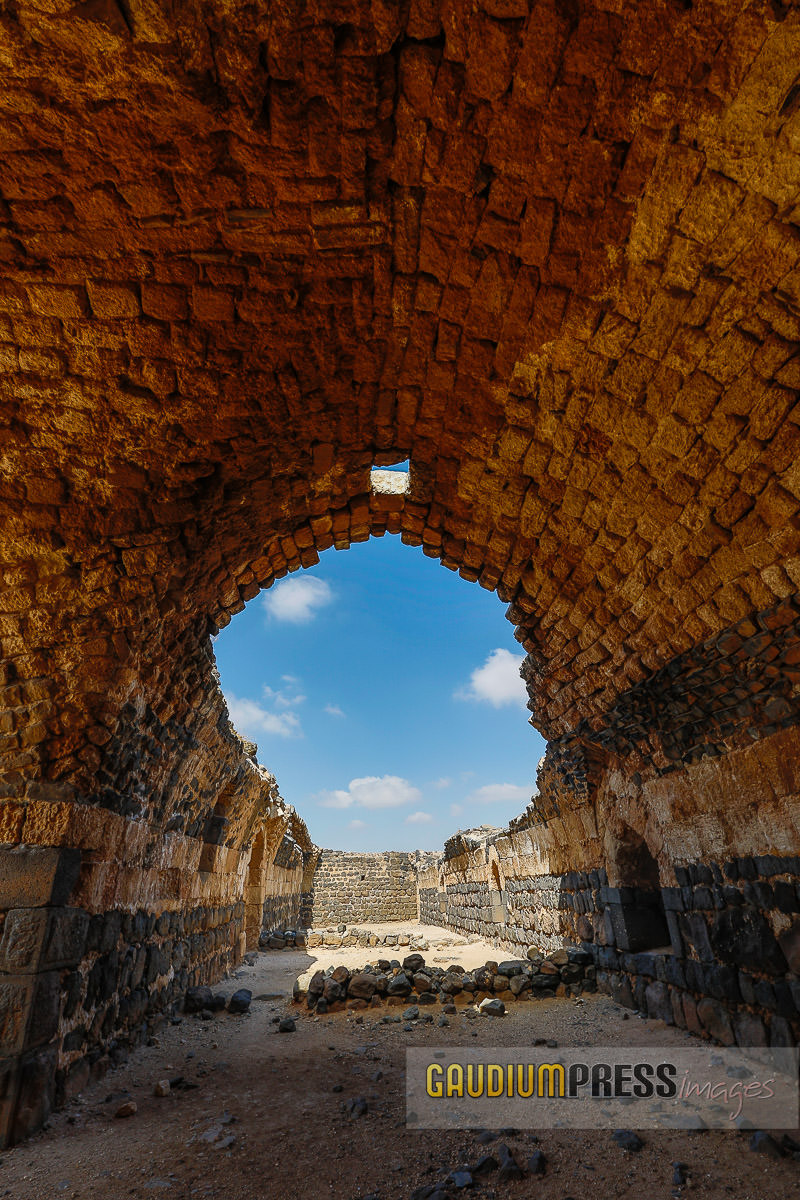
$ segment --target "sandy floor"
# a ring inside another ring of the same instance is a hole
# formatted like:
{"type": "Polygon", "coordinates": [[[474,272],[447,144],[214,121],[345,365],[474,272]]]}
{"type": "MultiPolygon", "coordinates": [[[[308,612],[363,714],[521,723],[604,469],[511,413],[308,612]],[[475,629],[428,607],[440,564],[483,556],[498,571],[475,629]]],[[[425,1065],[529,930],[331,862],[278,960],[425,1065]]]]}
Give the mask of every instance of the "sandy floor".
{"type": "MultiPolygon", "coordinates": [[[[687,1034],[624,1013],[605,996],[587,996],[582,1006],[563,999],[519,1003],[502,1020],[451,1018],[451,1027],[416,1026],[410,1034],[399,1025],[378,1023],[386,1009],[316,1018],[289,1005],[293,980],[308,969],[341,962],[359,966],[379,954],[356,949],[268,952],[215,989],[228,995],[243,985],[253,990],[252,1011],[241,1018],[224,1013],[209,1022],[190,1017],[161,1031],[156,1044],[137,1051],[129,1063],[97,1083],[53,1118],[49,1130],[0,1156],[0,1196],[32,1200],[63,1196],[96,1200],[164,1196],[172,1200],[283,1200],[293,1196],[350,1199],[375,1194],[382,1200],[404,1200],[419,1186],[440,1182],[449,1171],[492,1150],[472,1132],[410,1131],[405,1128],[404,1053],[406,1045],[528,1045],[534,1037],[556,1038],[561,1045],[602,1044],[686,1045],[687,1034]],[[179,1076],[198,1086],[158,1098],[152,1093],[157,1080],[179,1076]],[[358,1096],[366,1097],[370,1111],[355,1120],[343,1111],[343,1101],[358,1096]],[[291,1011],[298,1016],[296,1034],[277,1034],[275,1020],[291,1011]],[[136,1101],[138,1112],[129,1119],[115,1119],[115,1113],[128,1098],[136,1101]]],[[[549,1163],[544,1177],[499,1184],[491,1177],[465,1194],[485,1200],[537,1195],[542,1200],[644,1200],[673,1197],[672,1162],[679,1159],[690,1167],[688,1196],[745,1200],[780,1200],[800,1194],[800,1163],[786,1158],[777,1161],[749,1152],[747,1136],[725,1132],[643,1132],[644,1149],[634,1155],[619,1149],[610,1132],[543,1131],[502,1136],[523,1164],[538,1146],[549,1163]]],[[[430,962],[475,964],[503,954],[480,944],[427,952],[430,962]]]]}

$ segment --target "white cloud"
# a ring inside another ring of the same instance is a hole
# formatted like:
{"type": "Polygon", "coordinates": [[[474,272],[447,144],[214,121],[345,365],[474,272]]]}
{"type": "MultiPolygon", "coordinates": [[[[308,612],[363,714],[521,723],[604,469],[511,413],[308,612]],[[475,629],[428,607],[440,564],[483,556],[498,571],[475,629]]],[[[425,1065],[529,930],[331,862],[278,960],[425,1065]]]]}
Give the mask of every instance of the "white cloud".
{"type": "Polygon", "coordinates": [[[483,804],[487,804],[506,802],[527,803],[531,798],[533,790],[532,786],[521,786],[508,783],[486,785],[475,790],[469,797],[470,801],[483,804]]]}
{"type": "Polygon", "coordinates": [[[355,801],[349,791],[339,789],[332,791],[325,790],[319,793],[319,803],[322,807],[338,809],[350,808],[355,801]]]}
{"type": "Polygon", "coordinates": [[[406,823],[417,824],[428,823],[432,821],[433,819],[432,815],[423,811],[416,811],[406,817],[406,823]]]}
{"type": "MultiPolygon", "coordinates": [[[[285,691],[279,690],[275,690],[265,684],[262,689],[264,698],[280,708],[288,708],[295,707],[303,703],[307,697],[299,692],[294,695],[288,695],[285,691]]],[[[294,687],[299,681],[291,680],[294,687]]]]}
{"type": "Polygon", "coordinates": [[[325,712],[332,716],[339,717],[344,717],[345,715],[344,711],[337,705],[333,704],[327,704],[323,707],[325,712]]]}
{"type": "Polygon", "coordinates": [[[294,623],[306,623],[313,619],[319,610],[329,604],[334,596],[328,582],[313,576],[303,575],[290,577],[275,584],[264,596],[263,606],[268,615],[278,620],[294,623]]]}
{"type": "Polygon", "coordinates": [[[343,809],[356,805],[369,809],[385,809],[398,807],[417,802],[422,798],[420,791],[407,780],[396,776],[386,775],[382,777],[369,776],[351,780],[347,790],[321,791],[319,803],[323,807],[343,809]]]}
{"type": "Polygon", "coordinates": [[[459,816],[463,813],[463,806],[457,803],[451,804],[449,809],[450,815],[454,817],[459,816]]]}
{"type": "Polygon", "coordinates": [[[452,783],[451,777],[443,777],[433,782],[431,786],[438,790],[443,790],[450,787],[452,783]]]}
{"type": "Polygon", "coordinates": [[[527,702],[527,689],[518,672],[525,656],[516,655],[505,649],[497,648],[490,653],[483,665],[477,668],[471,673],[469,685],[455,692],[456,699],[487,702],[496,708],[511,705],[525,706],[527,702]]]}
{"type": "Polygon", "coordinates": [[[299,719],[294,713],[285,711],[278,713],[268,711],[257,702],[228,693],[226,699],[230,719],[237,731],[255,740],[262,734],[270,734],[288,738],[302,736],[302,730],[299,719]]]}
{"type": "Polygon", "coordinates": [[[355,819],[350,821],[348,827],[353,830],[358,830],[363,829],[367,827],[367,823],[364,821],[359,819],[355,819]]]}

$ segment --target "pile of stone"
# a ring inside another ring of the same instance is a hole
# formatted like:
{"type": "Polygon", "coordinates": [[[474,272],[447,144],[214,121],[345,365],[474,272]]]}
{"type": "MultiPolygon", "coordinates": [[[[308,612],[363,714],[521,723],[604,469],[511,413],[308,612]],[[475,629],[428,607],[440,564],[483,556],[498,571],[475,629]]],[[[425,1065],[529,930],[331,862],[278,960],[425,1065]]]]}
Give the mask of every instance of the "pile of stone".
{"type": "Polygon", "coordinates": [[[259,949],[264,950],[277,950],[298,948],[303,950],[307,945],[307,931],[290,929],[276,930],[262,930],[259,939],[259,949]]]}
{"type": "Polygon", "coordinates": [[[419,950],[465,944],[466,939],[460,935],[446,933],[430,942],[416,933],[406,930],[400,930],[388,933],[383,931],[377,932],[368,928],[340,924],[323,929],[307,929],[303,930],[287,929],[262,930],[259,940],[259,949],[264,950],[273,950],[301,948],[379,947],[407,947],[413,950],[419,950]]]}
{"type": "Polygon", "coordinates": [[[458,964],[444,968],[427,965],[421,953],[411,953],[401,961],[382,959],[353,970],[342,965],[315,972],[304,989],[300,980],[294,985],[294,1000],[319,1013],[386,1005],[405,1007],[413,996],[414,1006],[435,1004],[452,1005],[459,1003],[476,1004],[490,1015],[501,1015],[504,1002],[556,996],[574,996],[596,990],[595,970],[590,953],[578,948],[560,949],[545,957],[532,947],[526,960],[488,961],[481,967],[468,971],[458,964]]]}
{"type": "MultiPolygon", "coordinates": [[[[407,930],[399,930],[390,933],[374,931],[368,928],[341,925],[321,930],[308,930],[308,948],[326,947],[331,948],[359,946],[363,948],[383,946],[392,947],[400,946],[415,950],[430,950],[430,943],[424,938],[407,930]]],[[[455,944],[452,940],[437,940],[436,945],[455,944]]]]}
{"type": "Polygon", "coordinates": [[[184,998],[184,1012],[188,1014],[194,1014],[203,1019],[210,1019],[217,1013],[227,1008],[228,1012],[241,1015],[248,1012],[252,999],[252,994],[250,990],[245,988],[239,989],[229,998],[220,993],[215,995],[207,985],[189,987],[184,998]]]}

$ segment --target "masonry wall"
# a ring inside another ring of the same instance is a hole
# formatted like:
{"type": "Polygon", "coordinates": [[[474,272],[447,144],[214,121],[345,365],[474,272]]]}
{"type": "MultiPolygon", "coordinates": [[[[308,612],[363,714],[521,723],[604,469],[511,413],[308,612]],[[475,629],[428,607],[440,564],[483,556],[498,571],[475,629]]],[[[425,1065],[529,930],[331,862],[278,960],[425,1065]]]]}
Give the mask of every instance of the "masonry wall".
{"type": "MultiPolygon", "coordinates": [[[[19,781],[7,776],[0,786],[0,1141],[13,1142],[40,1126],[51,1110],[127,1055],[180,1005],[187,986],[217,981],[239,962],[247,941],[248,907],[255,902],[259,915],[266,895],[299,890],[304,849],[311,845],[304,825],[280,798],[274,778],[254,761],[254,746],[243,742],[230,727],[224,702],[209,671],[206,694],[198,694],[179,719],[158,716],[142,692],[131,699],[99,791],[90,799],[72,784],[41,780],[19,781]],[[197,723],[205,725],[202,738],[196,737],[197,723]]],[[[170,699],[178,711],[185,699],[176,683],[170,699]]],[[[208,667],[213,660],[207,651],[202,657],[208,667]]]]}
{"type": "Polygon", "coordinates": [[[418,916],[416,857],[410,852],[355,853],[327,850],[322,850],[314,872],[310,906],[311,925],[316,926],[335,923],[405,921],[416,921],[418,916]]]}
{"type": "Polygon", "coordinates": [[[774,732],[726,755],[654,774],[649,781],[625,784],[616,770],[585,763],[581,787],[574,775],[567,786],[565,765],[551,749],[539,774],[539,792],[525,814],[504,830],[460,834],[449,840],[438,863],[419,873],[420,903],[429,920],[467,935],[477,934],[514,953],[523,955],[531,945],[548,950],[569,943],[590,950],[597,968],[597,986],[623,1004],[725,1044],[785,1046],[800,1041],[800,856],[790,852],[800,809],[800,736],[794,728],[774,732]],[[658,866],[658,887],[645,891],[629,871],[624,848],[640,837],[650,845],[658,866]],[[663,944],[637,949],[631,943],[635,923],[655,896],[663,919],[663,944]],[[676,843],[681,813],[693,815],[680,849],[676,843]]]}
{"type": "Polygon", "coordinates": [[[306,865],[314,852],[308,848],[304,851],[287,829],[276,845],[262,834],[255,841],[252,849],[248,878],[246,914],[247,918],[247,948],[255,949],[262,930],[282,930],[308,925],[308,904],[303,889],[308,870],[306,865]]]}
{"type": "MultiPolygon", "coordinates": [[[[155,1030],[192,984],[215,981],[238,963],[244,944],[244,906],[241,896],[246,853],[225,851],[227,870],[194,872],[195,886],[190,890],[188,873],[171,868],[179,888],[171,895],[157,892],[142,896],[139,904],[112,894],[105,902],[88,888],[80,850],[38,846],[20,846],[0,853],[4,909],[0,942],[0,1038],[4,1055],[0,1065],[0,1114],[7,1139],[13,1141],[41,1123],[51,1110],[115,1064],[155,1030]]],[[[180,837],[171,858],[198,863],[203,849],[180,837]]]]}

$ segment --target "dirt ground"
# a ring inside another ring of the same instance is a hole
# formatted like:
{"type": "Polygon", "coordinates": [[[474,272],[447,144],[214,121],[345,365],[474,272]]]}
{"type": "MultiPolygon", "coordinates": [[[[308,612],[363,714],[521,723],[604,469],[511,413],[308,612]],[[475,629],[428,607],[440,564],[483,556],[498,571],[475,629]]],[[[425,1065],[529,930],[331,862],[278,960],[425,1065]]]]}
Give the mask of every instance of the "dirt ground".
{"type": "MultiPolygon", "coordinates": [[[[171,1200],[282,1200],[298,1196],[403,1200],[421,1185],[440,1183],[449,1172],[490,1152],[497,1143],[479,1143],[477,1131],[410,1131],[405,1126],[404,1050],[408,1045],[529,1045],[535,1036],[558,1040],[560,1045],[686,1045],[688,1034],[628,1015],[605,996],[587,996],[580,1006],[565,998],[510,1004],[505,1018],[468,1020],[460,1010],[447,1028],[379,1023],[387,1008],[317,1017],[291,1005],[292,982],[304,972],[333,964],[361,965],[385,955],[403,958],[408,949],[268,951],[213,990],[229,995],[242,986],[254,993],[250,1013],[240,1017],[223,1012],[210,1021],[188,1016],[161,1031],[156,1040],[52,1117],[48,1130],[0,1156],[0,1196],[31,1200],[63,1196],[91,1200],[164,1196],[171,1200]],[[160,1079],[180,1077],[194,1085],[157,1098],[153,1088],[160,1079]],[[343,1111],[346,1100],[362,1096],[369,1110],[357,1119],[343,1111]],[[290,1013],[298,1017],[296,1033],[277,1033],[277,1019],[290,1013]],[[126,1120],[114,1116],[127,1099],[135,1101],[138,1111],[126,1120]]],[[[483,1200],[536,1196],[544,1200],[644,1200],[687,1197],[779,1200],[800,1195],[800,1162],[750,1152],[747,1135],[727,1131],[643,1132],[644,1149],[634,1154],[619,1148],[609,1132],[541,1130],[499,1136],[524,1164],[534,1149],[542,1149],[548,1162],[545,1175],[501,1184],[491,1174],[465,1194],[483,1200]],[[672,1163],[686,1163],[689,1183],[681,1190],[674,1189],[672,1163]]],[[[504,955],[489,946],[478,944],[428,950],[424,955],[434,966],[458,962],[467,967],[504,955]]]]}

